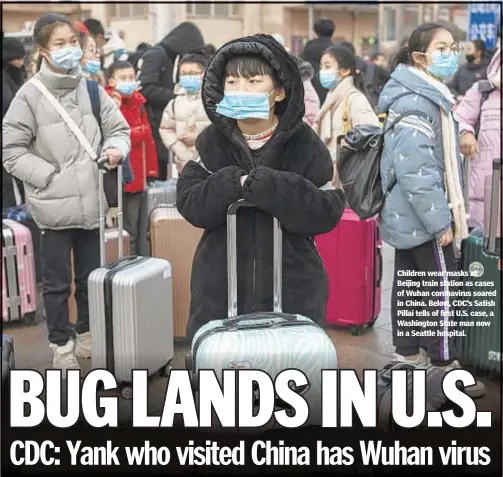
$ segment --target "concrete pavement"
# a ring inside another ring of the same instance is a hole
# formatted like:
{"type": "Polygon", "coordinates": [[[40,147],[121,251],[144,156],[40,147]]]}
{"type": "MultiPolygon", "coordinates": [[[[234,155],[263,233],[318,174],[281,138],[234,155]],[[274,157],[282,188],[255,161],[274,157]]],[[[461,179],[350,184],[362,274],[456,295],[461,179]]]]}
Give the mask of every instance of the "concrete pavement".
{"type": "MultiPolygon", "coordinates": [[[[349,331],[340,329],[330,329],[328,333],[336,344],[341,368],[350,368],[355,369],[359,375],[364,368],[379,368],[385,365],[393,355],[390,315],[390,303],[393,267],[393,251],[390,247],[384,246],[383,251],[384,272],[382,285],[383,289],[382,311],[374,327],[365,331],[359,336],[353,336],[349,331]]],[[[4,333],[10,334],[15,339],[16,355],[16,368],[35,369],[42,372],[51,367],[51,352],[48,346],[46,326],[40,311],[37,326],[24,326],[14,323],[4,325],[4,333]]],[[[488,392],[484,398],[477,400],[479,410],[493,411],[497,416],[501,416],[501,383],[494,381],[484,380],[488,392]]],[[[166,384],[166,377],[153,380],[149,394],[149,406],[152,412],[161,409],[164,398],[164,392],[166,384]]],[[[176,344],[175,356],[173,364],[174,369],[183,369],[187,344],[176,344]]],[[[121,401],[121,416],[126,420],[131,411],[129,402],[121,401]]],[[[84,371],[90,366],[88,361],[82,364],[84,371]]]]}

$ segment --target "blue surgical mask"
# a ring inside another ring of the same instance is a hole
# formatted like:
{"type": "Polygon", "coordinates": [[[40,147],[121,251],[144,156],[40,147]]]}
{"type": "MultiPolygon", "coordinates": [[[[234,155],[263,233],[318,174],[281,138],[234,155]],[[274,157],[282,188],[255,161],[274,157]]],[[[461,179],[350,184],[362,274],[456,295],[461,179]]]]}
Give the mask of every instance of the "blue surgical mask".
{"type": "Polygon", "coordinates": [[[273,93],[243,92],[237,91],[235,92],[225,92],[222,100],[217,106],[216,111],[217,113],[230,118],[238,120],[252,119],[269,119],[271,107],[269,103],[269,96],[273,93]]]}
{"type": "Polygon", "coordinates": [[[91,75],[96,75],[101,69],[101,62],[98,60],[89,60],[84,64],[83,68],[85,71],[91,75]]]}
{"type": "Polygon", "coordinates": [[[194,75],[181,75],[179,81],[179,85],[190,94],[194,94],[199,92],[201,88],[202,81],[200,76],[194,75]]]}
{"type": "Polygon", "coordinates": [[[70,70],[76,67],[80,62],[82,58],[83,54],[82,49],[78,46],[74,46],[60,49],[50,52],[51,59],[51,63],[56,67],[63,70],[70,70]]]}
{"type": "Polygon", "coordinates": [[[339,79],[334,69],[329,69],[327,70],[320,70],[319,75],[320,83],[323,88],[328,89],[334,89],[337,85],[339,83],[339,79]]]}
{"type": "Polygon", "coordinates": [[[448,56],[444,56],[441,52],[435,51],[432,55],[432,64],[426,68],[432,75],[440,79],[445,79],[450,77],[454,75],[458,68],[458,57],[455,53],[451,52],[448,56]]]}
{"type": "Polygon", "coordinates": [[[137,84],[134,80],[133,82],[117,81],[117,83],[115,89],[121,94],[125,96],[130,96],[134,93],[137,88],[137,84]]]}

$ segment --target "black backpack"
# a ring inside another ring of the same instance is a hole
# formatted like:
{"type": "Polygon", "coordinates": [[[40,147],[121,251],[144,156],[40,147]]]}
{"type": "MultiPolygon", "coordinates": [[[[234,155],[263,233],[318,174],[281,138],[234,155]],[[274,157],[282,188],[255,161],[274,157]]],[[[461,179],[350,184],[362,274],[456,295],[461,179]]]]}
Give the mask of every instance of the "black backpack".
{"type": "Polygon", "coordinates": [[[348,132],[344,137],[344,142],[339,153],[336,165],[340,181],[345,192],[348,205],[361,219],[367,219],[376,216],[381,210],[387,196],[396,184],[397,180],[394,176],[383,191],[380,170],[380,165],[385,135],[398,123],[405,117],[415,115],[428,119],[428,115],[421,111],[408,111],[400,115],[388,126],[383,128],[371,125],[360,125],[348,132]]]}

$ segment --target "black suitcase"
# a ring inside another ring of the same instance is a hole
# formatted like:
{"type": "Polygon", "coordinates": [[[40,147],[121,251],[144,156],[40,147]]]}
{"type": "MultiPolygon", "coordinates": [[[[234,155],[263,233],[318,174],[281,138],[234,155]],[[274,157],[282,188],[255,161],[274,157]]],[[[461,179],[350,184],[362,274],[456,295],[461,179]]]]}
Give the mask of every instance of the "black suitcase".
{"type": "MultiPolygon", "coordinates": [[[[407,402],[408,409],[412,409],[413,384],[411,371],[426,368],[412,364],[396,361],[392,361],[378,371],[377,380],[377,409],[378,427],[387,430],[391,430],[395,424],[392,418],[392,406],[391,373],[395,370],[407,370],[407,402]]],[[[426,411],[441,411],[445,409],[448,403],[448,399],[444,394],[442,388],[442,383],[445,376],[446,372],[434,366],[428,366],[426,369],[426,411]]]]}
{"type": "Polygon", "coordinates": [[[2,390],[5,389],[5,386],[8,386],[9,380],[9,371],[14,368],[15,362],[14,343],[12,337],[2,334],[2,368],[1,372],[2,384],[2,390]]]}

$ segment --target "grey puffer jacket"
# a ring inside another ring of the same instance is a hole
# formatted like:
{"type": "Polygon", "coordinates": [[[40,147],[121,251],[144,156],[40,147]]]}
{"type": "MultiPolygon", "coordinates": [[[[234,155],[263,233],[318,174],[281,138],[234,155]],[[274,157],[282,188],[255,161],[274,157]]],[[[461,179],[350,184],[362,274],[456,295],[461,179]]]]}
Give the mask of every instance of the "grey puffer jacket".
{"type": "MultiPolygon", "coordinates": [[[[426,114],[429,118],[413,115],[403,118],[385,137],[383,153],[381,159],[381,173],[384,189],[390,182],[393,174],[398,180],[386,200],[380,214],[380,230],[384,241],[396,249],[409,249],[438,238],[451,227],[451,216],[444,184],[445,167],[440,109],[451,115],[452,104],[433,86],[412,71],[410,66],[398,65],[379,97],[379,111],[388,113],[386,126],[400,114],[418,110],[426,114]]],[[[459,160],[459,177],[463,177],[459,160]]],[[[456,149],[459,158],[458,144],[456,141],[456,149]]]]}
{"type": "MultiPolygon", "coordinates": [[[[56,110],[35,86],[28,81],[19,91],[3,121],[3,165],[8,172],[24,182],[28,206],[35,221],[41,229],[66,229],[71,228],[94,229],[99,227],[98,183],[98,167],[85,150],[56,110]]],[[[98,151],[101,139],[99,128],[93,113],[85,79],[79,66],[66,75],[53,72],[44,61],[36,76],[57,99],[87,138],[94,150],[98,151]]],[[[104,139],[102,149],[117,148],[126,157],[130,149],[130,128],[115,103],[100,86],[101,112],[101,123],[104,139]]]]}

